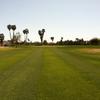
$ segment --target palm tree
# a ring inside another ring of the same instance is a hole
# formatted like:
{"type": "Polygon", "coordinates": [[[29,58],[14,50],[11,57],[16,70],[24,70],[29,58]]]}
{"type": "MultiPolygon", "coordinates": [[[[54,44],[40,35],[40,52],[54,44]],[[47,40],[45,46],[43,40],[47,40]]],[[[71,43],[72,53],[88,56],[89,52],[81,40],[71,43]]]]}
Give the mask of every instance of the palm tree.
{"type": "Polygon", "coordinates": [[[63,37],[61,37],[61,41],[63,41],[63,37]]]}
{"type": "Polygon", "coordinates": [[[45,30],[45,29],[42,29],[42,33],[44,36],[45,30]]]}
{"type": "Polygon", "coordinates": [[[76,38],[76,41],[79,41],[79,38],[76,38]]]}
{"type": "Polygon", "coordinates": [[[51,37],[52,43],[54,41],[54,37],[51,37]]]}
{"type": "Polygon", "coordinates": [[[12,27],[11,27],[13,31],[13,42],[14,40],[14,33],[16,29],[16,25],[12,25],[12,27]]]}
{"type": "Polygon", "coordinates": [[[28,38],[28,36],[29,30],[27,28],[23,30],[23,32],[25,36],[24,42],[27,42],[28,38]]]}
{"type": "Polygon", "coordinates": [[[24,36],[24,43],[26,40],[25,36],[26,34],[26,30],[24,28],[23,32],[24,36]]]}
{"type": "Polygon", "coordinates": [[[63,43],[63,37],[61,37],[60,44],[61,46],[63,43]]]}
{"type": "Polygon", "coordinates": [[[43,38],[45,31],[45,29],[42,29],[42,31],[40,30],[38,31],[39,37],[40,35],[41,45],[43,42],[43,38]]]}
{"type": "Polygon", "coordinates": [[[42,44],[42,33],[40,29],[38,32],[38,33],[40,37],[41,42],[42,44]]]}
{"type": "Polygon", "coordinates": [[[4,35],[2,32],[0,35],[0,39],[1,47],[3,45],[4,35]]]}
{"type": "Polygon", "coordinates": [[[23,30],[23,33],[26,34],[26,30],[23,30]]]}
{"type": "Polygon", "coordinates": [[[7,27],[9,31],[10,37],[10,41],[11,39],[11,31],[10,30],[12,29],[12,25],[8,24],[10,25],[7,25],[7,27]]]}
{"type": "Polygon", "coordinates": [[[29,31],[26,27],[25,31],[26,29],[26,42],[28,39],[28,35],[29,31]]]}

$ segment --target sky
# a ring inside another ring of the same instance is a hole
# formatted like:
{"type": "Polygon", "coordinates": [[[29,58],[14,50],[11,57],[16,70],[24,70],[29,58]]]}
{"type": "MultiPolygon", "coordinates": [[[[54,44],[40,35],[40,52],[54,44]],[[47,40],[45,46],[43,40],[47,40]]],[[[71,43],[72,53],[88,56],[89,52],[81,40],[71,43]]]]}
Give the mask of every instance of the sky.
{"type": "Polygon", "coordinates": [[[10,24],[15,24],[17,28],[16,31],[21,33],[23,39],[24,36],[22,31],[26,28],[28,28],[30,33],[28,35],[31,41],[40,41],[39,35],[38,34],[38,30],[40,30],[44,28],[46,31],[44,35],[44,40],[46,40],[50,42],[50,37],[55,37],[55,42],[60,40],[62,36],[66,41],[67,39],[72,40],[70,39],[75,40],[75,38],[83,38],[86,40],[96,37],[100,38],[100,0],[0,0],[0,33],[4,33],[5,37],[5,41],[9,39],[9,32],[7,28],[7,25],[10,24]]]}

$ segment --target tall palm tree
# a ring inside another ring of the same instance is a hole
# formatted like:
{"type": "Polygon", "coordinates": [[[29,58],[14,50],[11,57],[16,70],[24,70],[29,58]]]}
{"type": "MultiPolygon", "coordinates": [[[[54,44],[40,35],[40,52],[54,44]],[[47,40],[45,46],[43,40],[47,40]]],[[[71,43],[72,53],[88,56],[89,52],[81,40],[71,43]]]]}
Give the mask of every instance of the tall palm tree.
{"type": "Polygon", "coordinates": [[[11,39],[11,31],[10,30],[12,29],[12,25],[8,24],[10,25],[7,25],[7,27],[9,31],[10,37],[10,41],[11,39]]]}
{"type": "Polygon", "coordinates": [[[27,42],[28,38],[29,31],[26,27],[25,31],[26,29],[26,40],[27,42]]]}
{"type": "Polygon", "coordinates": [[[76,41],[79,41],[79,38],[76,38],[76,41]]]}
{"type": "Polygon", "coordinates": [[[26,30],[24,28],[23,32],[24,36],[24,43],[26,41],[25,34],[26,34],[26,30]]]}
{"type": "Polygon", "coordinates": [[[45,30],[45,29],[42,29],[42,33],[44,36],[45,30]]]}
{"type": "Polygon", "coordinates": [[[54,41],[54,37],[51,37],[52,43],[54,41]]]}
{"type": "Polygon", "coordinates": [[[63,42],[63,37],[61,37],[60,43],[62,46],[63,42]]]}
{"type": "Polygon", "coordinates": [[[43,41],[43,37],[45,32],[45,29],[41,29],[43,30],[39,30],[38,33],[40,37],[41,43],[42,45],[43,41]]]}
{"type": "Polygon", "coordinates": [[[29,32],[29,31],[26,27],[25,31],[26,29],[26,36],[29,32]]]}
{"type": "Polygon", "coordinates": [[[0,35],[0,39],[1,47],[3,45],[4,35],[2,32],[0,35]]]}
{"type": "Polygon", "coordinates": [[[61,37],[61,41],[63,41],[63,37],[61,37]]]}
{"type": "Polygon", "coordinates": [[[38,32],[38,33],[40,37],[41,42],[42,44],[42,33],[40,29],[38,32]]]}
{"type": "Polygon", "coordinates": [[[27,42],[28,38],[28,36],[29,30],[27,28],[23,30],[23,32],[25,36],[24,42],[27,42]]]}
{"type": "Polygon", "coordinates": [[[12,25],[12,27],[11,27],[13,31],[13,40],[14,38],[14,33],[16,29],[16,25],[12,25]]]}

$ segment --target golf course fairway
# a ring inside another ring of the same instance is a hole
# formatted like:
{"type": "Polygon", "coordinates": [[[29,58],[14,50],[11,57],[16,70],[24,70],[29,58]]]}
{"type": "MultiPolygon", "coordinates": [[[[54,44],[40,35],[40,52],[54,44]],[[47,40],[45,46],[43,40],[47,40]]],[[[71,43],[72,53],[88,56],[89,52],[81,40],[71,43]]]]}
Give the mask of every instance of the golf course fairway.
{"type": "Polygon", "coordinates": [[[100,49],[98,48],[86,47],[71,46],[67,47],[33,47],[13,48],[0,48],[0,96],[0,100],[100,100],[100,49]]]}

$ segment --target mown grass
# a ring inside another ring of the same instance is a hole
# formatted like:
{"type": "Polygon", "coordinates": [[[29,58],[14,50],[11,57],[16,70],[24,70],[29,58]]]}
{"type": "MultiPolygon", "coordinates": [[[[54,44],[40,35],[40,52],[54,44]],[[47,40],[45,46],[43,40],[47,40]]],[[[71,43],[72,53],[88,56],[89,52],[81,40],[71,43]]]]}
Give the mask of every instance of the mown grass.
{"type": "Polygon", "coordinates": [[[89,49],[96,48],[98,47],[88,47],[70,46],[68,47],[39,47],[21,48],[13,49],[1,50],[0,53],[0,100],[100,100],[100,53],[90,53],[82,50],[80,50],[84,48],[89,49]]]}

